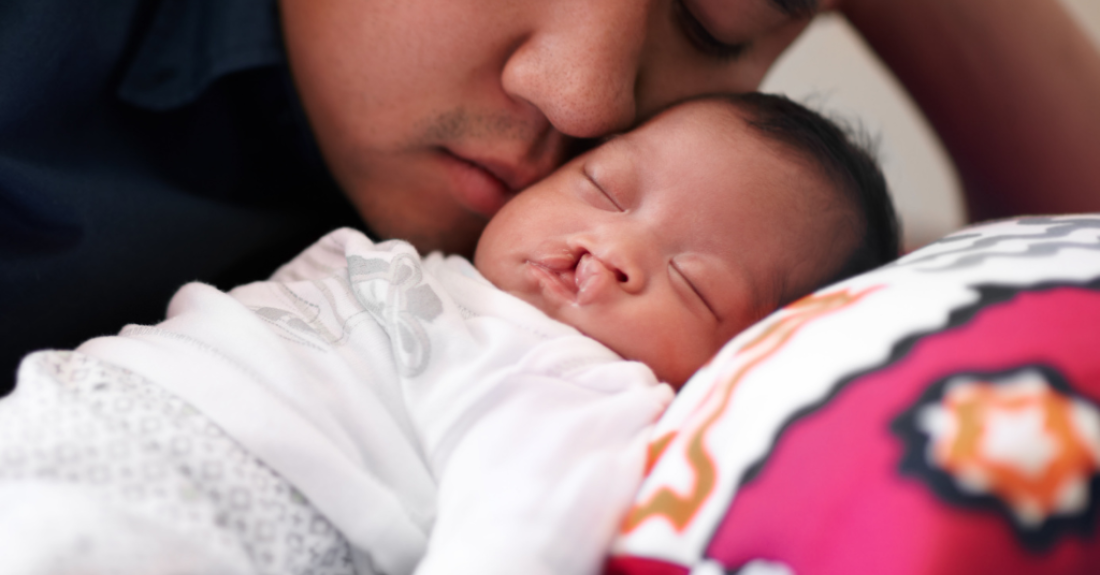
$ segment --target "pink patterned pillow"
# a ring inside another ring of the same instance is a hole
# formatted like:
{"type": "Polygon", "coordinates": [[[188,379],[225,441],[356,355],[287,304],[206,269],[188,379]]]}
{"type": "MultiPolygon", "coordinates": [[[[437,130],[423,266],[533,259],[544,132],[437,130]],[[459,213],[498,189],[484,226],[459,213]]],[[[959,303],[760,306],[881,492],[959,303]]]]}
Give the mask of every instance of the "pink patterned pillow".
{"type": "Polygon", "coordinates": [[[969,228],[904,257],[894,264],[829,287],[776,313],[733,340],[689,382],[659,424],[652,448],[652,468],[614,545],[606,573],[617,575],[818,574],[1100,573],[1100,537],[1097,532],[1100,491],[1100,214],[1043,218],[1025,218],[969,228]]]}

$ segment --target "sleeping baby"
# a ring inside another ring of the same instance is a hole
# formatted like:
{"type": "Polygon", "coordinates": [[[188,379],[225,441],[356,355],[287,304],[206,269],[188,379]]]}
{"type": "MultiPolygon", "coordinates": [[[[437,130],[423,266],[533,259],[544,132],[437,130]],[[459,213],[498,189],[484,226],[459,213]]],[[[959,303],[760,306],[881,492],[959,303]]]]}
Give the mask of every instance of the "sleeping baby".
{"type": "Polygon", "coordinates": [[[772,311],[834,280],[880,265],[897,255],[896,226],[881,174],[872,160],[833,124],[783,97],[755,94],[695,99],[664,111],[632,131],[606,141],[514,198],[489,222],[472,262],[435,253],[422,257],[404,241],[373,242],[357,231],[338,229],[265,280],[224,293],[203,284],[188,284],[171,300],[166,321],[156,326],[128,326],[117,336],[92,339],[73,352],[39,352],[23,360],[16,391],[0,404],[0,573],[435,574],[594,573],[643,473],[648,430],[681,385],[729,339],[772,311]]]}

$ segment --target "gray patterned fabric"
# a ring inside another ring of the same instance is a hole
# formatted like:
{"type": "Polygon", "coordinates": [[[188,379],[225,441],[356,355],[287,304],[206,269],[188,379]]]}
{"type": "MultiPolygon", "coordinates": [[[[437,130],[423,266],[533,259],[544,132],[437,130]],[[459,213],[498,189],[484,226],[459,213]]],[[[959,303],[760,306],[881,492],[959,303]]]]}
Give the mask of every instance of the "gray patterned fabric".
{"type": "Polygon", "coordinates": [[[128,371],[76,352],[46,352],[30,355],[21,366],[19,389],[0,404],[0,539],[5,549],[0,555],[0,572],[13,574],[124,573],[228,573],[344,575],[354,573],[347,542],[313,507],[282,478],[251,456],[205,417],[178,398],[128,371]]]}

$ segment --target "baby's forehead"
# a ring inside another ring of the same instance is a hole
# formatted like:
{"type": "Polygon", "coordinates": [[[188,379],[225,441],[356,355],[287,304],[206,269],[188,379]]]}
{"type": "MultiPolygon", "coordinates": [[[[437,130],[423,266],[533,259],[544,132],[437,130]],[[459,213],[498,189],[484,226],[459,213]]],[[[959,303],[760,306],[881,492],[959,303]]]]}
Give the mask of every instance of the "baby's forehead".
{"type": "Polygon", "coordinates": [[[684,129],[693,129],[691,124],[697,124],[706,127],[717,128],[747,125],[745,113],[735,102],[727,98],[719,97],[710,97],[695,99],[674,105],[656,114],[640,124],[632,131],[637,131],[647,127],[654,127],[656,131],[684,129]]]}
{"type": "MultiPolygon", "coordinates": [[[[642,163],[657,162],[666,157],[682,157],[676,152],[690,148],[693,154],[689,163],[692,169],[703,169],[718,173],[738,169],[752,158],[752,151],[765,149],[785,165],[792,163],[809,164],[801,151],[785,144],[754,125],[750,116],[733,102],[717,99],[695,100],[669,108],[631,131],[606,141],[605,146],[623,146],[642,163]]],[[[662,163],[668,169],[677,169],[662,163]]]]}
{"type": "MultiPolygon", "coordinates": [[[[737,244],[735,250],[714,249],[712,254],[734,260],[744,249],[771,249],[771,244],[782,245],[785,252],[815,252],[837,237],[844,237],[852,225],[853,207],[824,168],[807,152],[754,125],[749,110],[728,99],[718,97],[695,100],[670,108],[652,119],[651,129],[638,133],[649,144],[635,147],[641,153],[648,153],[650,162],[688,140],[705,141],[709,146],[691,148],[692,154],[683,158],[691,167],[680,171],[686,184],[679,189],[670,184],[665,191],[691,200],[686,209],[696,212],[697,217],[669,221],[664,233],[698,240],[697,235],[705,230],[712,237],[703,239],[702,245],[713,247],[731,241],[737,244]],[[688,189],[686,182],[709,184],[704,189],[688,189]],[[713,217],[720,214],[744,218],[736,222],[713,217]],[[702,221],[710,224],[695,229],[702,221]],[[740,233],[748,229],[754,233],[740,233]]],[[[778,297],[785,275],[794,273],[796,266],[778,265],[785,257],[756,270],[766,269],[776,277],[760,278],[759,305],[767,305],[778,297]]],[[[814,253],[814,259],[831,259],[831,253],[814,253]]],[[[674,171],[681,166],[664,164],[674,171]]]]}

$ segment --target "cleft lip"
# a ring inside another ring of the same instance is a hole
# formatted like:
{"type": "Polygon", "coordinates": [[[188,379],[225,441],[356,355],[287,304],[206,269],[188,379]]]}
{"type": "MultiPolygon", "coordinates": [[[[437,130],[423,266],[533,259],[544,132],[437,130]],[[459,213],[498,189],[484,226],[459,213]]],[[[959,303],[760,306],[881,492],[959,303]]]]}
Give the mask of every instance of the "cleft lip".
{"type": "Polygon", "coordinates": [[[543,287],[571,301],[576,298],[578,291],[575,274],[581,254],[572,252],[568,250],[563,250],[540,255],[525,262],[535,273],[539,282],[543,287]]]}
{"type": "Polygon", "coordinates": [[[535,271],[541,285],[550,291],[576,305],[585,305],[595,302],[613,281],[612,272],[598,257],[583,248],[576,251],[564,251],[546,255],[526,262],[535,271]]]}
{"type": "Polygon", "coordinates": [[[578,297],[578,303],[584,304],[592,301],[600,288],[606,267],[594,256],[590,253],[584,253],[577,262],[574,272],[574,280],[578,297]]]}

